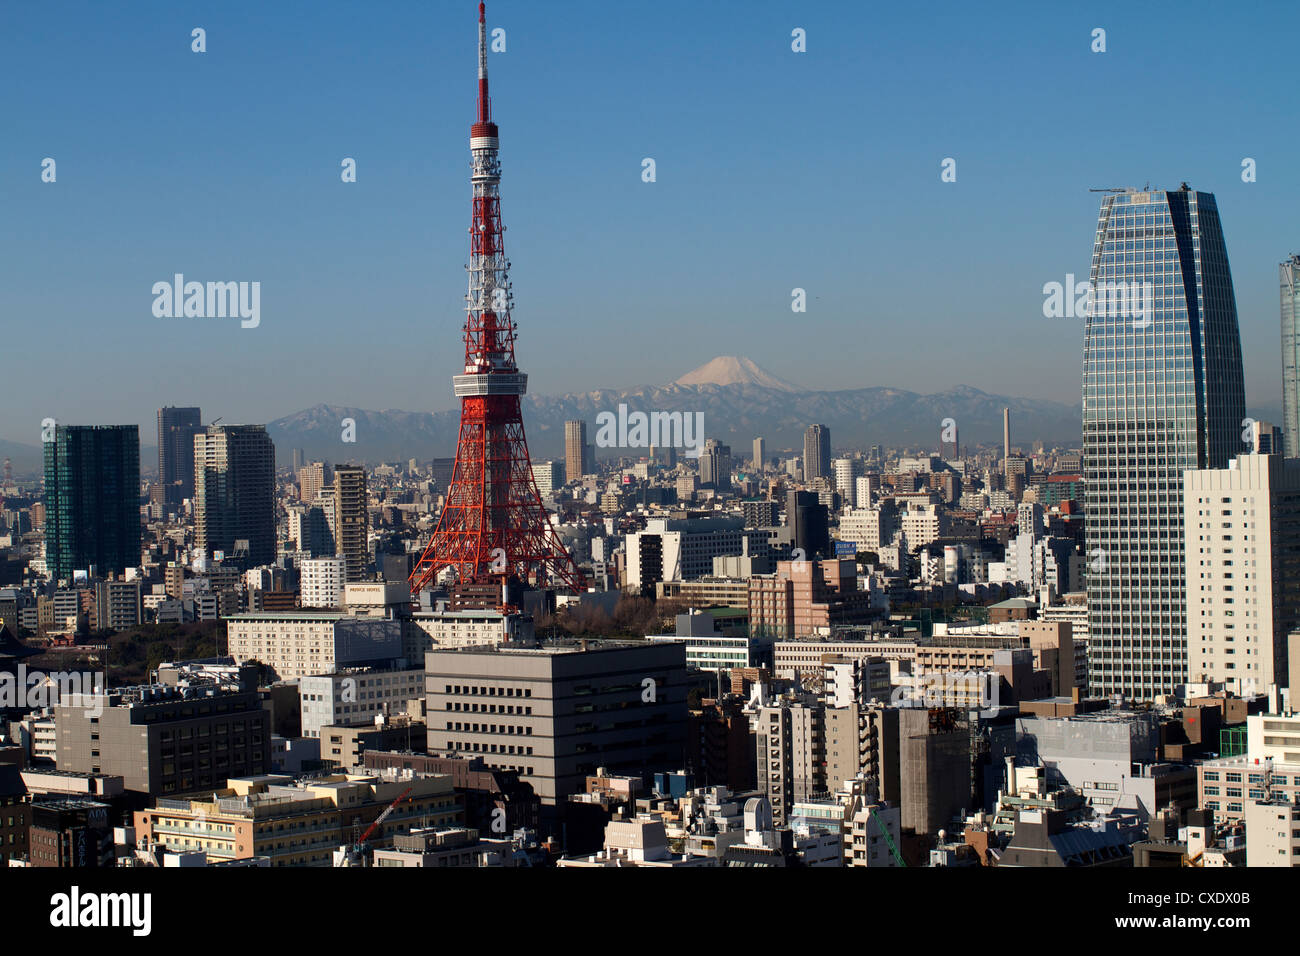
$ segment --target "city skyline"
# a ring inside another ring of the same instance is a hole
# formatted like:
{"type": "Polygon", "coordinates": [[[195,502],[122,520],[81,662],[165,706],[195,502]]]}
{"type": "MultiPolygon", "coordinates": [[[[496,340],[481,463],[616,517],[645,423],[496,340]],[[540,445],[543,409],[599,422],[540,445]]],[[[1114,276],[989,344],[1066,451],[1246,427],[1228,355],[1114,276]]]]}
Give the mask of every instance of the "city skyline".
{"type": "MultiPolygon", "coordinates": [[[[39,423],[39,447],[0,439],[0,857],[34,923],[146,935],[196,913],[172,902],[195,869],[765,868],[1130,870],[1092,881],[1075,927],[1241,929],[1286,912],[1231,868],[1300,868],[1300,457],[1300,254],[1278,253],[1300,201],[1274,185],[1300,140],[1289,117],[1287,16],[1147,9],[890,9],[843,4],[548,5],[460,0],[363,12],[330,3],[299,15],[272,3],[183,12],[148,0],[117,16],[80,2],[74,29],[21,10],[0,12],[0,45],[21,36],[17,150],[41,155],[39,195],[17,189],[0,307],[36,320],[17,329],[1,422],[39,423]],[[1124,890],[1144,868],[1213,870],[1138,881],[1155,893],[1124,890]]],[[[1059,911],[1060,875],[1002,897],[1004,911],[1059,911]]]]}
{"type": "MultiPolygon", "coordinates": [[[[578,3],[570,19],[504,1],[495,12],[508,46],[492,56],[512,125],[512,246],[533,394],[671,381],[715,355],[741,351],[777,374],[812,388],[968,384],[986,391],[1072,402],[1082,321],[1043,317],[1043,285],[1086,274],[1088,248],[1076,238],[1095,205],[1089,186],[1191,186],[1217,194],[1235,261],[1249,406],[1279,403],[1277,265],[1293,252],[1297,200],[1275,188],[1296,135],[1270,118],[1285,109],[1283,7],[1166,24],[1159,48],[1133,43],[1147,28],[1120,7],[1094,9],[1088,18],[1037,10],[999,18],[955,10],[924,25],[903,11],[873,22],[854,9],[747,7],[744,19],[723,8],[690,9],[692,31],[672,6],[634,15],[578,3]],[[1226,132],[1213,144],[1188,144],[1177,117],[1119,117],[1100,146],[1073,129],[1088,97],[1126,88],[1145,90],[1173,50],[1211,30],[1218,65],[1190,79],[1187,95],[1226,132]],[[829,222],[800,193],[815,172],[834,182],[839,202],[829,222]],[[937,282],[917,242],[936,233],[961,252],[937,282]],[[790,323],[842,346],[817,357],[778,344],[790,323]],[[595,268],[613,294],[620,321],[609,324],[602,296],[574,296],[573,283],[595,268]],[[810,156],[799,130],[835,127],[840,148],[810,156]],[[581,263],[563,249],[597,227],[584,199],[608,210],[581,263]],[[721,183],[694,145],[706,141],[725,151],[728,174],[721,183]],[[719,134],[711,114],[685,97],[704,88],[727,112],[719,134]],[[944,136],[917,126],[915,116],[943,116],[944,136]],[[1090,30],[1107,29],[1107,52],[1092,53],[1090,30]],[[806,290],[808,312],[790,313],[793,288],[806,290]],[[807,53],[791,51],[790,31],[807,30],[807,53]],[[940,180],[943,159],[956,158],[957,181],[940,180]],[[1258,162],[1258,181],[1242,182],[1243,159],[1258,162]],[[655,71],[667,45],[680,69],[655,71]],[[706,274],[693,265],[705,247],[716,260],[706,274]],[[641,181],[645,157],[656,159],[656,182],[641,181]],[[733,348],[734,329],[744,328],[754,347],[733,348]],[[583,58],[555,57],[556,47],[580,46],[583,58]],[[1029,90],[1015,81],[1030,70],[1038,82],[1029,90]],[[625,348],[635,328],[656,329],[625,348]],[[990,71],[988,49],[1008,64],[990,71]]],[[[64,356],[70,383],[97,381],[98,362],[113,361],[119,386],[95,397],[78,384],[49,396],[26,369],[12,383],[58,421],[145,421],[158,406],[178,400],[213,409],[227,420],[265,422],[319,403],[438,412],[455,406],[447,381],[459,360],[443,343],[461,321],[457,202],[466,167],[459,144],[468,109],[453,92],[471,60],[456,44],[450,9],[382,14],[354,28],[328,9],[305,25],[272,11],[242,26],[239,7],[208,18],[208,51],[191,53],[187,15],[147,6],[128,11],[127,49],[41,41],[11,51],[14,64],[51,77],[38,96],[14,104],[14,146],[0,162],[15,229],[3,249],[22,280],[5,288],[0,307],[97,346],[64,356]],[[179,272],[198,281],[262,282],[261,323],[154,317],[150,286],[179,272]],[[159,61],[156,74],[103,72],[103,89],[83,104],[70,101],[68,82],[107,57],[159,61]],[[245,134],[211,140],[201,116],[239,105],[245,134]],[[178,124],[163,149],[148,150],[144,125],[163,114],[178,124]],[[159,232],[147,208],[184,209],[184,228],[159,232]],[[315,83],[290,82],[278,60],[286,46],[315,83]],[[43,157],[59,161],[57,182],[40,181],[43,157]],[[356,159],[357,182],[340,182],[340,161],[356,159]],[[127,116],[113,106],[126,100],[144,105],[127,116]],[[176,144],[208,143],[200,156],[176,144]]],[[[0,437],[22,442],[36,427],[17,409],[0,412],[0,437]]],[[[107,12],[82,6],[89,36],[107,12]]],[[[25,34],[23,10],[13,10],[11,35],[25,34]]]]}

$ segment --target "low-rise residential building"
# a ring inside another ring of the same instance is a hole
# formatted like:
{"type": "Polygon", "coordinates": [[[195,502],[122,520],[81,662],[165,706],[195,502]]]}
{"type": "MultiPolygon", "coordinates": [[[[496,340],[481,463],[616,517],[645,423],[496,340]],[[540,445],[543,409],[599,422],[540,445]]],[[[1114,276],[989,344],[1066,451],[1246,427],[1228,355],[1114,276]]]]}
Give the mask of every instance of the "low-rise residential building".
{"type": "Polygon", "coordinates": [[[215,861],[268,857],[272,866],[331,866],[335,848],[352,842],[409,787],[412,792],[394,806],[390,815],[368,841],[375,850],[390,846],[393,836],[417,828],[459,825],[461,812],[449,777],[377,774],[339,774],[294,784],[289,777],[266,776],[231,779],[226,787],[201,800],[158,799],[153,807],[133,814],[137,838],[145,848],[160,844],[175,852],[202,850],[215,861]]]}

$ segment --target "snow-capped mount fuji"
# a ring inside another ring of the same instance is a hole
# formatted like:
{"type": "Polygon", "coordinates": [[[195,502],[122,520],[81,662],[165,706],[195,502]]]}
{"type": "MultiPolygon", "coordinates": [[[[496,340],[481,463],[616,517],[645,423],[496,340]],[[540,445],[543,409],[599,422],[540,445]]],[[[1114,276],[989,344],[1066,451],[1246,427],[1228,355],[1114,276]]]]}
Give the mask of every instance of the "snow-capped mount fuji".
{"type": "Polygon", "coordinates": [[[721,386],[750,385],[793,393],[806,392],[806,389],[781,378],[759,366],[746,356],[719,356],[675,380],[674,385],[717,385],[721,386]]]}

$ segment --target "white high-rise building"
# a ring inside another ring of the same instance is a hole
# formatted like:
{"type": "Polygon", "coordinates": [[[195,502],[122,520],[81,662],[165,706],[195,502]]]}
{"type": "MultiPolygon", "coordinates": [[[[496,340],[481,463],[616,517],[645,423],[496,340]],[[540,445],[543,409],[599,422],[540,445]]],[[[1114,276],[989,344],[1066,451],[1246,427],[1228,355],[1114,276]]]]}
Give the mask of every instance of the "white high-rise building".
{"type": "Polygon", "coordinates": [[[300,600],[302,608],[341,608],[346,580],[346,560],[340,557],[309,559],[301,563],[301,596],[300,600]]]}
{"type": "Polygon", "coordinates": [[[858,507],[856,479],[864,474],[865,464],[861,458],[840,458],[834,460],[832,464],[834,475],[836,491],[840,494],[843,507],[858,507]]]}
{"type": "Polygon", "coordinates": [[[847,510],[840,518],[837,540],[855,542],[859,550],[876,551],[881,547],[890,543],[899,526],[897,509],[891,503],[887,502],[875,507],[861,507],[847,510]]]}
{"type": "Polygon", "coordinates": [[[881,480],[879,474],[857,476],[854,481],[854,507],[863,508],[870,507],[874,496],[881,491],[881,480]]]}
{"type": "Polygon", "coordinates": [[[1185,471],[1183,502],[1186,566],[1186,601],[1189,677],[1194,680],[1223,682],[1238,694],[1264,693],[1271,683],[1287,684],[1287,635],[1300,621],[1300,461],[1275,455],[1245,454],[1230,462],[1228,468],[1185,471]]]}
{"type": "Polygon", "coordinates": [[[531,464],[533,475],[539,492],[544,500],[554,499],[555,491],[564,485],[564,462],[555,460],[539,460],[531,464]]]}

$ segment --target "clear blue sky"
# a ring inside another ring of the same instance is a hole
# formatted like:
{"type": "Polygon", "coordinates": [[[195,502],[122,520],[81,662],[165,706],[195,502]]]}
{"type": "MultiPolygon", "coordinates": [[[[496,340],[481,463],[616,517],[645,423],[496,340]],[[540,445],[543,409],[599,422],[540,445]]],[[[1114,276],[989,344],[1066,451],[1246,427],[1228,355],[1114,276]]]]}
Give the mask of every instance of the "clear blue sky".
{"type": "MultiPolygon", "coordinates": [[[[517,353],[535,394],[666,382],[718,354],[745,354],[783,377],[817,388],[890,385],[927,392],[962,383],[1007,394],[1079,401],[1082,320],[1043,318],[1043,283],[1087,274],[1099,199],[1088,186],[1191,186],[1217,193],[1236,287],[1251,405],[1278,400],[1278,261],[1300,248],[1295,3],[907,4],[751,2],[492,0],[488,27],[506,29],[507,51],[489,57],[495,114],[502,128],[503,204],[521,334],[517,353]],[[808,313],[790,313],[790,290],[808,289],[808,313]],[[940,182],[942,158],[957,159],[957,183],[940,182]],[[1258,161],[1258,182],[1241,182],[1242,157],[1258,161]],[[1107,53],[1090,52],[1092,28],[1106,29],[1107,53]],[[641,158],[656,159],[657,183],[641,182],[641,158]],[[807,53],[790,51],[792,28],[807,30],[807,53]]],[[[206,419],[262,422],[319,402],[428,411],[452,407],[450,377],[460,364],[469,197],[467,136],[474,109],[476,3],[471,0],[419,2],[17,3],[0,4],[0,248],[6,351],[0,437],[36,444],[39,421],[141,423],[147,444],[158,404],[201,404],[206,419]],[[261,328],[245,330],[235,320],[154,318],[150,286],[179,272],[191,279],[261,281],[261,328]],[[357,159],[358,183],[340,182],[341,158],[357,159]],[[190,52],[192,28],[207,30],[207,53],[190,52]],[[56,159],[58,183],[41,183],[40,162],[56,159]]]]}

